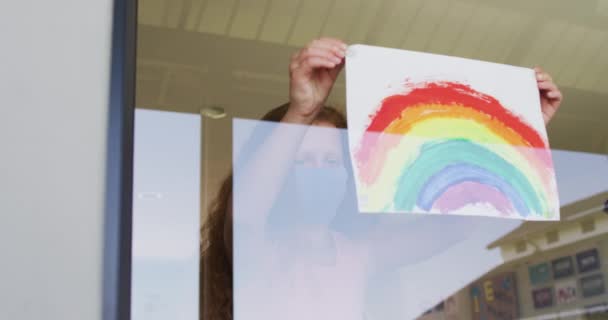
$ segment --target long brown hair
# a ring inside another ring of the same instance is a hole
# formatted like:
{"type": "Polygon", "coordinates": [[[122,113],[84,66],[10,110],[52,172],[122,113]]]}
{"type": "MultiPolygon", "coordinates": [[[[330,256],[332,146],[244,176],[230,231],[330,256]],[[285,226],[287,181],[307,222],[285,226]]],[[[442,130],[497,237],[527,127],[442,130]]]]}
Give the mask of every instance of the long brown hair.
{"type": "MultiPolygon", "coordinates": [[[[231,219],[228,215],[232,197],[232,173],[222,183],[214,200],[211,204],[208,215],[201,229],[201,241],[200,248],[201,252],[200,265],[200,290],[199,307],[201,320],[231,320],[233,308],[232,281],[232,268],[231,257],[232,247],[231,219]]],[[[344,115],[334,108],[325,106],[321,109],[316,117],[316,121],[328,122],[339,128],[346,128],[347,124],[344,115]]],[[[285,104],[271,110],[260,119],[264,121],[279,122],[284,117],[290,105],[285,104]]]]}

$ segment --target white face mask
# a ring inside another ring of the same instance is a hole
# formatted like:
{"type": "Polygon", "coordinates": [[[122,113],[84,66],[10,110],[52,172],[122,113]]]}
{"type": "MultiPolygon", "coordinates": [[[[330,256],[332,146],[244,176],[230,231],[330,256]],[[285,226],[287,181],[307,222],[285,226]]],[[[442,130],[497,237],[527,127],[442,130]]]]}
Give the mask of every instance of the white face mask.
{"type": "Polygon", "coordinates": [[[317,168],[301,166],[295,166],[293,174],[295,186],[296,212],[299,216],[296,218],[298,222],[306,224],[323,224],[328,225],[336,215],[340,205],[343,201],[345,196],[347,175],[344,167],[317,168]]]}

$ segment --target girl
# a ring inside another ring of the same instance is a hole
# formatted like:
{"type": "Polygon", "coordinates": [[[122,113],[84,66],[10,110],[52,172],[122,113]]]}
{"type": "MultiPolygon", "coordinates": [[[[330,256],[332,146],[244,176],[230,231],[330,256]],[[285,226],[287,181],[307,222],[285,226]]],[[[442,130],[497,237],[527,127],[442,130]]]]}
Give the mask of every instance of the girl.
{"type": "MultiPolygon", "coordinates": [[[[290,99],[288,103],[270,111],[261,120],[291,125],[263,125],[254,132],[252,139],[244,149],[234,171],[234,191],[232,175],[224,181],[202,230],[201,259],[201,319],[233,319],[233,265],[244,266],[238,274],[238,297],[245,297],[236,312],[246,314],[248,319],[299,319],[362,319],[366,281],[371,273],[424,259],[444,249],[446,244],[457,242],[470,231],[472,219],[444,216],[419,218],[400,216],[398,222],[394,217],[384,216],[382,220],[370,219],[361,223],[339,224],[342,213],[356,211],[354,204],[347,149],[340,129],[346,128],[346,119],[339,112],[324,105],[333,85],[343,66],[347,45],[338,39],[322,38],[313,41],[292,56],[290,66],[290,99]],[[437,234],[437,219],[453,228],[442,229],[436,243],[426,240],[424,246],[397,238],[405,234],[437,234]],[[233,262],[233,224],[241,238],[234,247],[239,250],[238,261],[233,262]],[[395,248],[387,243],[402,243],[400,254],[395,254],[395,248]]],[[[536,67],[536,73],[545,125],[552,118],[561,103],[562,95],[548,74],[536,67]]]]}

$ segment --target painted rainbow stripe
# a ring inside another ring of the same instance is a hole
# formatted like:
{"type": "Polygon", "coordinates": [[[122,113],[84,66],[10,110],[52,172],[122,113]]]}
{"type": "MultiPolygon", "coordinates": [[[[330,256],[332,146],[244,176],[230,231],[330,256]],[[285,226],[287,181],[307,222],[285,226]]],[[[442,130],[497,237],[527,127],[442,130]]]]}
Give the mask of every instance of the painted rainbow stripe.
{"type": "Polygon", "coordinates": [[[362,194],[367,195],[366,208],[372,211],[417,211],[450,213],[470,205],[489,205],[504,215],[543,218],[550,218],[556,214],[557,196],[553,171],[553,164],[547,142],[535,129],[501,105],[497,99],[477,91],[466,85],[452,82],[429,82],[410,86],[407,93],[394,95],[384,99],[364,133],[354,156],[362,194]]]}

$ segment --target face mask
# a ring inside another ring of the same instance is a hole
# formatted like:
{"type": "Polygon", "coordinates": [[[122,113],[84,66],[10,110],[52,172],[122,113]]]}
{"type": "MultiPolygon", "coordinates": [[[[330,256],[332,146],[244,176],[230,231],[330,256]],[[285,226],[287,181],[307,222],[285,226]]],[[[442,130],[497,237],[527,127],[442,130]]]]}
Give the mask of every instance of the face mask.
{"type": "Polygon", "coordinates": [[[294,170],[295,194],[295,204],[299,222],[305,224],[328,225],[336,215],[338,209],[344,198],[347,178],[345,167],[319,168],[296,166],[294,170]]]}

